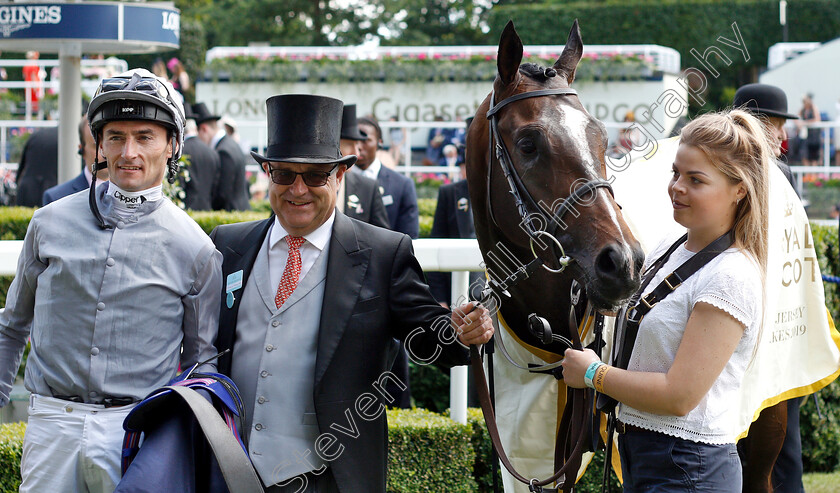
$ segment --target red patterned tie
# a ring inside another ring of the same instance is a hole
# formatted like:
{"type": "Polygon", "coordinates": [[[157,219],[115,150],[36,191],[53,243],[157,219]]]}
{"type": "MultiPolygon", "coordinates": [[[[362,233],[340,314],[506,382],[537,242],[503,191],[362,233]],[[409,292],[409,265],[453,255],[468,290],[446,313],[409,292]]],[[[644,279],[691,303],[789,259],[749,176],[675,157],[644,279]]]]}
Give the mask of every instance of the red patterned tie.
{"type": "Polygon", "coordinates": [[[298,285],[301,268],[300,246],[305,242],[305,238],[299,237],[286,236],[285,239],[289,246],[289,252],[286,265],[275,297],[276,308],[280,308],[289,297],[298,285]]]}

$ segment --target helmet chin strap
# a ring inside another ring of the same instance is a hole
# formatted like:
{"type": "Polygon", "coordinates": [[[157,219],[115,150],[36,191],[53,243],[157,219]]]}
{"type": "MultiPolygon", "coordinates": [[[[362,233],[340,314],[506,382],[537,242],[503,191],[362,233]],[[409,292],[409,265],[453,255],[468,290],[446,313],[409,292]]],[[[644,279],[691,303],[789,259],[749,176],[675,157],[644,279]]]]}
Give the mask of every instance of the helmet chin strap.
{"type": "Polygon", "coordinates": [[[99,211],[96,199],[96,180],[98,171],[99,171],[107,167],[107,161],[99,162],[98,157],[98,142],[96,142],[95,160],[92,166],[92,177],[89,195],[89,206],[101,229],[112,229],[112,227],[105,223],[104,219],[99,211]]]}
{"type": "Polygon", "coordinates": [[[174,156],[175,156],[175,151],[176,139],[174,133],[171,139],[171,143],[173,151],[172,157],[167,160],[167,180],[171,185],[176,181],[178,170],[178,166],[177,161],[174,156]]]}

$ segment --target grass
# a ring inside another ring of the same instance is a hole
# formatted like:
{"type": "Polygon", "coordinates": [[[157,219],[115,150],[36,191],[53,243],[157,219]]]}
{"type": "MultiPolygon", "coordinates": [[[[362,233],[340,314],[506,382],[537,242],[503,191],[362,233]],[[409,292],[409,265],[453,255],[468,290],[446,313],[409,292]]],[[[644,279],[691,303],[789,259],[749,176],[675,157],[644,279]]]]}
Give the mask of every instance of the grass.
{"type": "Polygon", "coordinates": [[[803,476],[803,482],[806,493],[835,493],[840,491],[840,472],[835,472],[831,473],[808,473],[803,476]]]}

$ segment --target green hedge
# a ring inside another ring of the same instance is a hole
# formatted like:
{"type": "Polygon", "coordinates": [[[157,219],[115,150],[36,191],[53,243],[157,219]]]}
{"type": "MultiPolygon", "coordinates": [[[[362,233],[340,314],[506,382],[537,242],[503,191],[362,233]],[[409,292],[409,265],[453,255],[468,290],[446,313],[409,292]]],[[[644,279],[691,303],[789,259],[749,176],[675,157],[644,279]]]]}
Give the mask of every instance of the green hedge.
{"type": "MultiPolygon", "coordinates": [[[[832,472],[840,469],[840,384],[836,379],[834,382],[807,399],[801,408],[800,417],[804,469],[808,472],[832,472]]],[[[838,254],[838,228],[820,226],[812,224],[812,233],[821,271],[824,275],[840,276],[840,258],[838,254]]],[[[840,322],[840,291],[837,284],[824,282],[826,305],[836,324],[840,322]]]]}
{"type": "Polygon", "coordinates": [[[389,455],[388,474],[388,491],[394,493],[437,493],[443,491],[458,493],[471,493],[477,491],[477,486],[473,476],[475,453],[471,440],[473,430],[470,425],[462,425],[440,415],[422,409],[408,410],[388,410],[389,455]]]}
{"type": "MultiPolygon", "coordinates": [[[[457,493],[492,493],[491,458],[491,442],[480,410],[472,408],[468,410],[468,423],[464,425],[455,422],[445,416],[421,409],[405,410],[393,409],[387,411],[389,447],[387,491],[391,493],[437,493],[443,491],[457,493]]],[[[20,464],[23,436],[26,424],[22,423],[0,424],[0,493],[16,492],[20,482],[20,464]]],[[[575,490],[584,493],[599,492],[603,462],[603,453],[598,453],[575,490]]],[[[616,489],[618,485],[614,479],[613,485],[616,489]]]]}
{"type": "Polygon", "coordinates": [[[0,491],[7,493],[17,492],[20,482],[20,463],[22,451],[22,443],[26,424],[20,421],[19,423],[3,424],[0,425],[0,491]]]}

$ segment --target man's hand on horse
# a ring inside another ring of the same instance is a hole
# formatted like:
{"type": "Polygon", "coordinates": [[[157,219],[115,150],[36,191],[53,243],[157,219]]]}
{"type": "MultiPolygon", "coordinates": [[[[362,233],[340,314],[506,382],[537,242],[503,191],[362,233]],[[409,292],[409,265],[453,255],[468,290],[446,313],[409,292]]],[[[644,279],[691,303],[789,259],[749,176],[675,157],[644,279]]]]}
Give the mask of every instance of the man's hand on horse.
{"type": "Polygon", "coordinates": [[[494,333],[494,329],[489,312],[485,307],[473,301],[459,306],[452,311],[452,322],[454,326],[460,342],[465,345],[475,345],[487,343],[492,337],[494,333]]]}
{"type": "Polygon", "coordinates": [[[569,387],[578,388],[585,388],[584,375],[589,365],[596,361],[601,361],[596,353],[590,349],[579,350],[568,348],[564,354],[564,359],[561,364],[563,368],[563,379],[569,387]]]}

